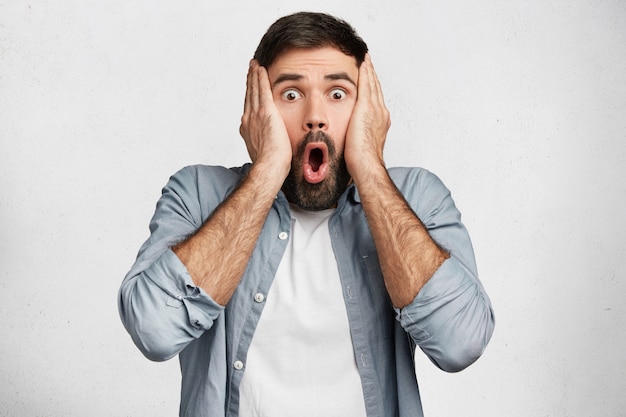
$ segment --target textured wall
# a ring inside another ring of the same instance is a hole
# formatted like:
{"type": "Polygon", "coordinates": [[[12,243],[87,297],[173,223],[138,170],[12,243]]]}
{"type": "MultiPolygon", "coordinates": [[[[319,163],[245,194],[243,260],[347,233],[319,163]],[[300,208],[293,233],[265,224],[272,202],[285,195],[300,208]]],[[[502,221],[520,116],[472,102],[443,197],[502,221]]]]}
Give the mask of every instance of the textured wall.
{"type": "Polygon", "coordinates": [[[624,416],[626,383],[625,239],[626,185],[626,3],[619,1],[401,1],[385,2],[363,1],[179,2],[73,0],[61,3],[0,1],[0,355],[0,416],[171,416],[177,414],[179,383],[177,360],[158,364],[144,360],[125,333],[117,315],[116,292],[143,239],[161,187],[175,170],[192,163],[237,165],[248,160],[238,133],[248,61],[263,31],[279,16],[298,10],[323,10],[351,21],[369,44],[393,119],[386,154],[388,165],[421,165],[437,173],[451,189],[474,241],[480,274],[496,308],[497,330],[483,358],[460,374],[443,374],[418,353],[417,363],[425,409],[428,416],[624,416]]]}

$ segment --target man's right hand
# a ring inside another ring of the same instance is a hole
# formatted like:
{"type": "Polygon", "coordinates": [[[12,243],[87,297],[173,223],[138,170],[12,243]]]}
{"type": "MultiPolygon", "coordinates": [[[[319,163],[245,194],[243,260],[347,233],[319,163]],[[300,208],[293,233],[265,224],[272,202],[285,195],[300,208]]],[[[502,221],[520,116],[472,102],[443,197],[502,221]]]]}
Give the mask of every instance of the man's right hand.
{"type": "Polygon", "coordinates": [[[247,78],[247,87],[243,114],[241,118],[240,133],[244,140],[249,154],[253,163],[267,163],[269,167],[282,169],[284,173],[283,181],[291,167],[292,153],[291,144],[282,118],[274,102],[267,71],[264,67],[260,66],[256,60],[251,60],[247,78]]]}

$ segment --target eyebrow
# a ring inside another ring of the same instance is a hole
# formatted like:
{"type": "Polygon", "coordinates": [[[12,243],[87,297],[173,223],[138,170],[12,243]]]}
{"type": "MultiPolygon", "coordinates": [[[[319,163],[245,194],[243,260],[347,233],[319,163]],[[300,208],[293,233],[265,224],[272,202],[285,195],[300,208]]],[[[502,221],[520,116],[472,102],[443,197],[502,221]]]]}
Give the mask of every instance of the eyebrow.
{"type": "Polygon", "coordinates": [[[274,82],[273,81],[272,86],[288,81],[296,81],[300,80],[304,78],[302,75],[290,73],[285,73],[287,74],[282,74],[278,76],[274,82]]]}
{"type": "MultiPolygon", "coordinates": [[[[292,73],[286,73],[278,76],[274,82],[272,83],[272,87],[283,82],[290,81],[298,81],[303,79],[304,77],[303,75],[292,73]]],[[[332,73],[325,76],[324,79],[328,81],[339,80],[346,80],[352,84],[356,87],[357,85],[355,81],[345,72],[340,72],[336,73],[332,73]]]]}
{"type": "Polygon", "coordinates": [[[347,73],[343,72],[338,72],[340,73],[333,73],[325,76],[326,81],[327,80],[345,80],[349,82],[355,86],[356,88],[357,84],[356,83],[347,73]]]}

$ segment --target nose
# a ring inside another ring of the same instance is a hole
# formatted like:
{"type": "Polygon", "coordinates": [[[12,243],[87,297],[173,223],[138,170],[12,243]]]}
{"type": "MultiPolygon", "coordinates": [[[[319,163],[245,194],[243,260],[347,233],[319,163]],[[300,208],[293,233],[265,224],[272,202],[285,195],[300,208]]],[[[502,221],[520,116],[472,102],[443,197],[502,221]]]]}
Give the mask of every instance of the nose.
{"type": "Polygon", "coordinates": [[[314,128],[322,129],[326,126],[325,125],[324,123],[307,123],[307,128],[310,130],[314,130],[314,128]]]}
{"type": "Polygon", "coordinates": [[[328,122],[323,101],[324,100],[320,98],[312,97],[307,101],[305,113],[304,118],[304,129],[308,131],[324,130],[328,127],[328,122]]]}

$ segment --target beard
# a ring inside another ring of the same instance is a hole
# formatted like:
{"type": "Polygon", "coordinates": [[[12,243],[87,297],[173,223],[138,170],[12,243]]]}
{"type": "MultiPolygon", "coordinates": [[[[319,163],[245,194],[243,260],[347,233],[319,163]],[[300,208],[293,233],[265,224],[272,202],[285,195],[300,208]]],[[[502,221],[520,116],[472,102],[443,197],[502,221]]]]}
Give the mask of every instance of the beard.
{"type": "Polygon", "coordinates": [[[322,131],[308,133],[298,147],[292,159],[290,172],[284,182],[282,189],[289,202],[305,210],[312,211],[319,211],[334,207],[343,193],[347,188],[351,179],[342,152],[338,153],[331,138],[322,131]],[[303,168],[303,158],[307,144],[315,142],[324,142],[328,150],[328,162],[329,172],[324,180],[315,184],[311,184],[304,179],[303,168]]]}

